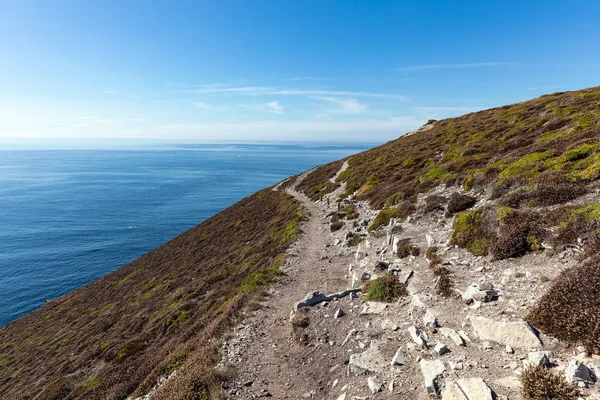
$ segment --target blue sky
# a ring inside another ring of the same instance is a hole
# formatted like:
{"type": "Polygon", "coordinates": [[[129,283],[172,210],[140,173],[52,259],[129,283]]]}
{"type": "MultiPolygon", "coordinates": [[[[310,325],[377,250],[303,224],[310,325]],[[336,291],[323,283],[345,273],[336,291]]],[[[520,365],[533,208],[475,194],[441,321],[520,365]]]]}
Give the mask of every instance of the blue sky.
{"type": "Polygon", "coordinates": [[[598,1],[405,1],[250,0],[186,1],[0,0],[0,138],[14,137],[111,138],[145,138],[207,142],[223,140],[303,140],[384,142],[419,126],[429,118],[442,118],[529,99],[547,93],[600,85],[600,30],[598,1]]]}

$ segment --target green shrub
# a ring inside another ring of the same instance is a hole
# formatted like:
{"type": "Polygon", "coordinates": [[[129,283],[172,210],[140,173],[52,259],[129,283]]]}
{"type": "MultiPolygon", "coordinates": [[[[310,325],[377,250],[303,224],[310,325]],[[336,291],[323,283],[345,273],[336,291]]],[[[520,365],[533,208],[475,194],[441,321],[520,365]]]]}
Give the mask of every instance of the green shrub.
{"type": "Polygon", "coordinates": [[[246,277],[243,282],[242,285],[243,290],[247,293],[253,292],[266,287],[279,276],[283,275],[283,273],[280,269],[285,260],[285,255],[274,258],[273,264],[268,267],[255,271],[246,277]]]}
{"type": "Polygon", "coordinates": [[[356,219],[360,216],[356,210],[355,205],[351,204],[341,208],[339,211],[344,213],[345,214],[345,218],[349,220],[356,219]]]}
{"type": "Polygon", "coordinates": [[[369,228],[369,231],[373,231],[383,225],[383,226],[388,225],[392,218],[396,218],[401,221],[405,220],[407,217],[413,213],[415,209],[413,205],[407,202],[403,202],[394,207],[387,207],[381,210],[369,228]]]}
{"type": "Polygon", "coordinates": [[[397,277],[390,273],[371,281],[368,281],[362,292],[366,292],[365,301],[374,301],[391,303],[399,299],[400,297],[408,295],[405,285],[398,280],[397,277]]]}
{"type": "Polygon", "coordinates": [[[596,255],[584,263],[563,271],[554,281],[554,283],[540,299],[527,316],[526,320],[539,330],[555,338],[575,344],[583,344],[589,352],[600,355],[600,256],[596,255]]]}
{"type": "Polygon", "coordinates": [[[166,325],[168,326],[175,325],[179,325],[183,323],[187,320],[189,316],[189,312],[187,311],[178,311],[171,315],[170,315],[166,321],[166,325]]]}
{"type": "Polygon", "coordinates": [[[556,374],[549,370],[540,366],[531,366],[524,369],[521,377],[522,391],[523,399],[528,400],[572,400],[580,396],[579,391],[567,382],[563,375],[556,374]]]}
{"type": "MultiPolygon", "coordinates": [[[[488,254],[488,249],[495,238],[494,226],[488,217],[488,209],[484,208],[480,208],[469,212],[466,211],[459,214],[454,225],[454,231],[451,240],[451,244],[464,248],[479,256],[484,256],[488,254]]],[[[495,223],[495,218],[492,218],[493,222],[495,223]]]]}

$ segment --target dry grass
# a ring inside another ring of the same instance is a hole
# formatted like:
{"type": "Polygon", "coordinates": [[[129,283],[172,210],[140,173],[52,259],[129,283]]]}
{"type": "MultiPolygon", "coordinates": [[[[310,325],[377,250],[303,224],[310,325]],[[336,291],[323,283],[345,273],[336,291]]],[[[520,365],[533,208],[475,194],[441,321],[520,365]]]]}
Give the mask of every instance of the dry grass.
{"type": "Polygon", "coordinates": [[[159,398],[182,398],[206,391],[211,397],[219,395],[218,375],[212,369],[218,359],[217,340],[240,317],[240,313],[260,288],[264,279],[275,276],[279,265],[284,261],[281,255],[296,236],[302,215],[298,202],[282,193],[266,189],[240,202],[118,270],[54,301],[0,329],[0,390],[5,398],[38,397],[44,399],[123,399],[133,393],[142,394],[154,385],[157,378],[177,368],[181,371],[168,385],[174,394],[161,394],[159,398]]]}

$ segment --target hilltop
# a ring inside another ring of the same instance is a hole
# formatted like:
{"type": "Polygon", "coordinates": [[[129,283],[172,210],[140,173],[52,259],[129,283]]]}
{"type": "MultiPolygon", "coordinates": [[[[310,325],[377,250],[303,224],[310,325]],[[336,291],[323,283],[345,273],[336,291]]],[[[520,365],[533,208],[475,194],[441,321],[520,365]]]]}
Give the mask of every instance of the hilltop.
{"type": "Polygon", "coordinates": [[[423,399],[432,396],[455,399],[575,398],[576,394],[597,396],[596,377],[600,341],[600,257],[600,192],[600,88],[547,95],[534,100],[429,123],[418,130],[376,148],[308,171],[249,197],[113,273],[52,302],[0,329],[0,389],[6,398],[72,399],[122,399],[148,395],[153,399],[256,398],[260,397],[334,399],[368,398],[423,399]]]}

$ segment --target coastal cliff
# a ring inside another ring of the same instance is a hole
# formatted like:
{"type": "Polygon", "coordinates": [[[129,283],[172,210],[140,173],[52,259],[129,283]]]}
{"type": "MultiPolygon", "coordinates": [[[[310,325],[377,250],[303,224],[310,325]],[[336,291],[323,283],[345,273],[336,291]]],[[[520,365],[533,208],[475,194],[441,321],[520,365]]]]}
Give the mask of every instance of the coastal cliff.
{"type": "Polygon", "coordinates": [[[552,398],[575,398],[579,393],[597,397],[595,354],[600,354],[600,296],[598,288],[600,209],[600,87],[551,95],[525,102],[429,123],[417,131],[373,149],[311,170],[258,192],[118,270],[52,302],[0,329],[0,392],[8,399],[122,399],[148,396],[152,399],[281,398],[349,399],[366,397],[416,399],[440,396],[445,399],[531,398],[542,389],[552,398]]]}

